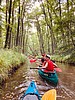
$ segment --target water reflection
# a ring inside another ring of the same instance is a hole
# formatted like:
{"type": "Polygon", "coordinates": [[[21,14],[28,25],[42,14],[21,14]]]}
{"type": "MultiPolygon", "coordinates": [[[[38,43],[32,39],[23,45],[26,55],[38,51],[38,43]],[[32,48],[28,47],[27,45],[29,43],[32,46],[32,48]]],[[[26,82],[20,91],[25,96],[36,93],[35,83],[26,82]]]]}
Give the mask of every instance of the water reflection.
{"type": "Polygon", "coordinates": [[[58,66],[62,69],[62,73],[58,73],[59,81],[59,85],[58,83],[57,87],[55,87],[49,84],[45,81],[39,77],[38,72],[37,70],[30,69],[30,67],[36,67],[35,63],[31,64],[29,64],[31,63],[27,64],[23,66],[20,67],[13,76],[9,78],[6,82],[5,86],[0,89],[0,100],[20,100],[20,98],[23,94],[24,92],[27,88],[31,81],[34,80],[36,82],[38,90],[41,95],[43,95],[47,90],[55,88],[57,91],[57,100],[75,100],[75,77],[74,79],[75,75],[75,67],[73,66],[71,66],[63,64],[57,63],[58,66]]]}

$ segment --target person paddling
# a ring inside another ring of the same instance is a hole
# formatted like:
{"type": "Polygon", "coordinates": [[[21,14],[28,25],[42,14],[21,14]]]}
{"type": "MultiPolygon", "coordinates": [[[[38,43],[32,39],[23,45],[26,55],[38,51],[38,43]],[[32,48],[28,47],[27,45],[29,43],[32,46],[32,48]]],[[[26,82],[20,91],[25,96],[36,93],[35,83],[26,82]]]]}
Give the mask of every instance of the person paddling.
{"type": "Polygon", "coordinates": [[[54,71],[54,65],[52,61],[50,59],[50,55],[46,55],[45,60],[46,61],[45,65],[42,65],[41,69],[44,68],[44,71],[54,71]]]}

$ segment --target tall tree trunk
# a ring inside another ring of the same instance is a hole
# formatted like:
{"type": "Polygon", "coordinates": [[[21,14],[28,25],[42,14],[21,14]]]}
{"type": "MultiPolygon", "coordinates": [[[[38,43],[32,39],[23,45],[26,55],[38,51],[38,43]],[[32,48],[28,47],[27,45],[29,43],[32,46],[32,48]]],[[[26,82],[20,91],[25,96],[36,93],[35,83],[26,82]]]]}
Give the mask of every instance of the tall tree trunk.
{"type": "Polygon", "coordinates": [[[12,14],[12,20],[11,27],[12,25],[10,32],[11,30],[10,39],[11,37],[10,41],[10,45],[9,43],[11,49],[12,48],[14,47],[14,34],[12,29],[14,25],[14,10],[15,0],[14,0],[12,6],[12,12],[11,10],[12,14]]]}
{"type": "MultiPolygon", "coordinates": [[[[16,38],[17,30],[16,32],[17,28],[16,20],[17,22],[17,17],[15,17],[14,20],[15,28],[14,32],[16,33],[14,36],[14,45],[16,48],[16,38]]],[[[14,9],[14,14],[18,15],[17,14],[17,11],[15,10],[14,9]]]]}
{"type": "Polygon", "coordinates": [[[23,36],[23,48],[22,53],[25,53],[25,33],[23,36]]]}
{"type": "Polygon", "coordinates": [[[38,18],[36,15],[37,25],[36,24],[37,29],[37,33],[39,41],[40,47],[40,51],[42,55],[45,51],[44,52],[44,47],[43,36],[41,32],[41,30],[38,18]]]}
{"type": "MultiPolygon", "coordinates": [[[[49,23],[48,24],[47,16],[45,10],[44,4],[43,4],[42,0],[41,0],[42,4],[42,10],[45,17],[45,22],[46,20],[47,28],[48,26],[51,31],[51,27],[49,23]]],[[[50,48],[49,43],[49,41],[48,44],[48,53],[50,52],[49,48],[50,50],[49,46],[50,48]]]]}
{"type": "MultiPolygon", "coordinates": [[[[73,37],[74,32],[70,32],[71,34],[71,40],[74,47],[75,49],[75,41],[73,37]]],[[[73,9],[74,8],[73,4],[74,0],[72,0],[72,4],[71,8],[73,9]]],[[[74,13],[75,13],[75,9],[72,14],[73,18],[75,16],[74,13]]],[[[70,24],[70,25],[71,30],[73,26],[70,24]]],[[[73,24],[74,26],[74,31],[75,29],[75,24],[73,24]]]]}
{"type": "MultiPolygon", "coordinates": [[[[2,37],[1,28],[1,14],[0,17],[0,39],[2,37]]],[[[2,0],[0,0],[0,7],[1,5],[2,0]]],[[[0,8],[0,10],[1,10],[1,9],[0,8]]]]}
{"type": "Polygon", "coordinates": [[[24,32],[23,34],[24,30],[24,22],[23,24],[24,20],[24,12],[25,14],[24,9],[25,0],[23,0],[21,13],[21,44],[23,54],[24,52],[24,32]]]}
{"type": "MultiPolygon", "coordinates": [[[[42,10],[45,17],[45,21],[46,21],[48,28],[49,26],[51,37],[51,42],[52,54],[54,53],[54,49],[53,45],[54,47],[53,42],[53,36],[54,38],[52,27],[52,18],[49,8],[49,1],[47,0],[47,7],[49,16],[49,20],[48,22],[48,18],[46,14],[45,8],[43,2],[42,3],[42,10]]],[[[48,47],[48,53],[50,51],[48,47]]],[[[42,1],[43,0],[41,0],[41,1],[42,1]]]]}
{"type": "MultiPolygon", "coordinates": [[[[2,26],[1,28],[2,24],[2,20],[1,22],[2,19],[2,16],[0,14],[0,49],[2,46],[2,26]]],[[[0,0],[0,7],[1,5],[2,0],[0,0]]],[[[0,10],[1,10],[1,9],[0,8],[0,10]]]]}
{"type": "Polygon", "coordinates": [[[67,43],[70,49],[70,34],[69,27],[70,29],[69,17],[70,19],[69,12],[69,0],[67,0],[67,12],[68,16],[68,20],[67,24],[68,22],[67,26],[68,28],[67,33],[68,35],[67,36],[68,42],[67,43]]]}
{"type": "MultiPolygon", "coordinates": [[[[49,20],[50,26],[51,27],[50,30],[51,38],[51,42],[52,54],[54,53],[54,35],[52,27],[53,27],[52,22],[52,17],[51,12],[49,6],[49,1],[47,0],[47,7],[49,16],[49,20]]],[[[50,50],[49,49],[49,51],[50,51],[50,50]]]]}
{"type": "Polygon", "coordinates": [[[61,36],[62,34],[61,39],[63,44],[63,46],[66,42],[63,29],[62,18],[62,13],[61,4],[61,0],[59,0],[59,12],[60,20],[60,24],[61,36]]]}
{"type": "Polygon", "coordinates": [[[19,30],[20,22],[20,0],[19,0],[19,4],[18,15],[18,22],[17,31],[16,42],[16,46],[19,46],[19,36],[20,28],[19,30]]]}
{"type": "Polygon", "coordinates": [[[11,13],[12,1],[13,0],[10,0],[9,11],[9,15],[7,28],[6,35],[5,45],[4,48],[8,48],[7,47],[9,40],[10,28],[10,23],[11,13]]]}

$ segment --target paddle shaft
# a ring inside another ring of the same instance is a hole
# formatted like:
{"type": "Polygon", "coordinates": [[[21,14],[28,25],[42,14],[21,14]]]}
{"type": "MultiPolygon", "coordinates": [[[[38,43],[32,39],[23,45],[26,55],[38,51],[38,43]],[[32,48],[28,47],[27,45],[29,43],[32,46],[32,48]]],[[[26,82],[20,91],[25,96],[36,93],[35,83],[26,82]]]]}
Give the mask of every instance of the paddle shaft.
{"type": "MultiPolygon", "coordinates": [[[[59,68],[54,68],[54,70],[58,72],[62,72],[63,71],[59,68]]],[[[36,68],[32,67],[34,68],[29,68],[32,69],[41,69],[37,67],[36,68]]],[[[41,68],[44,69],[46,68],[41,68]]]]}
{"type": "MultiPolygon", "coordinates": [[[[39,69],[41,68],[29,68],[32,69],[39,69]]],[[[46,69],[44,68],[43,68],[42,69],[46,69]]]]}
{"type": "Polygon", "coordinates": [[[41,69],[39,68],[29,68],[32,69],[41,69]]]}

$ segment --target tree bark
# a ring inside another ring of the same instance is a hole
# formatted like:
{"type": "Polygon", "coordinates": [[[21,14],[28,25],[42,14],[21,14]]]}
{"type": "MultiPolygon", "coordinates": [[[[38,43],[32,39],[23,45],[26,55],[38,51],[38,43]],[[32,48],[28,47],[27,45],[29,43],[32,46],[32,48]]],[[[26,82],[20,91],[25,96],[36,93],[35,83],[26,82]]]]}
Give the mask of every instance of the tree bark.
{"type": "Polygon", "coordinates": [[[18,15],[18,22],[17,31],[16,42],[16,46],[19,46],[19,32],[20,28],[19,30],[20,22],[20,0],[19,0],[19,4],[18,15]]]}
{"type": "Polygon", "coordinates": [[[38,18],[36,15],[37,25],[36,24],[37,29],[37,33],[39,41],[40,47],[40,51],[42,55],[45,51],[44,52],[44,47],[43,36],[41,32],[41,30],[38,18]]]}
{"type": "MultiPolygon", "coordinates": [[[[2,46],[2,15],[0,15],[0,49],[2,46]]],[[[2,0],[0,0],[0,7],[1,5],[2,0]]],[[[0,10],[1,10],[1,9],[0,8],[0,10]]]]}
{"type": "MultiPolygon", "coordinates": [[[[11,13],[12,1],[13,0],[10,0],[9,11],[9,15],[7,28],[6,35],[5,45],[4,48],[8,48],[7,47],[9,40],[10,28],[10,23],[11,13]]],[[[5,16],[7,17],[7,15],[5,16]]],[[[8,18],[6,18],[6,19],[7,19],[8,18]]]]}

